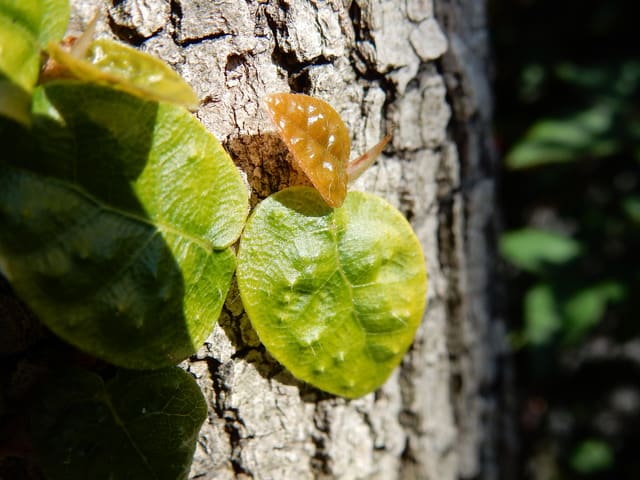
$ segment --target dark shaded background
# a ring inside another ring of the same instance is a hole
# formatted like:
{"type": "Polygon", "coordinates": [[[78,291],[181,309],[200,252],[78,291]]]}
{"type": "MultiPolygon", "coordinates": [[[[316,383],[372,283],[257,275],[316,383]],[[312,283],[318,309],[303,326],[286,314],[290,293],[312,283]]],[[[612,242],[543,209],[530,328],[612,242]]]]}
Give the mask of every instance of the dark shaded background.
{"type": "Polygon", "coordinates": [[[495,136],[504,161],[501,190],[506,230],[500,242],[508,286],[510,335],[515,354],[521,451],[519,479],[640,479],[640,240],[640,32],[637,2],[626,0],[490,0],[494,44],[497,106],[495,136]]]}

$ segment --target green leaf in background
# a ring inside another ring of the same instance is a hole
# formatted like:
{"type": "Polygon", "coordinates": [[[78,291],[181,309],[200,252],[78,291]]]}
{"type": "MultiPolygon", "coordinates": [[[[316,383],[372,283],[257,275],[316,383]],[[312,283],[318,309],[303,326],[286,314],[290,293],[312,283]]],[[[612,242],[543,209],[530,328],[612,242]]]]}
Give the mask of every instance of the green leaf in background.
{"type": "Polygon", "coordinates": [[[640,85],[640,62],[634,58],[628,58],[621,61],[606,62],[584,65],[568,62],[558,64],[554,70],[560,80],[583,92],[589,92],[593,98],[607,98],[621,100],[631,100],[640,85]]]}
{"type": "Polygon", "coordinates": [[[640,196],[634,195],[630,195],[623,200],[622,206],[625,213],[629,219],[636,223],[640,225],[640,196]]]}
{"type": "Polygon", "coordinates": [[[582,474],[592,474],[603,471],[612,466],[614,459],[614,455],[610,446],[604,441],[597,439],[590,439],[582,442],[576,447],[571,456],[570,463],[574,470],[582,474]]]}
{"type": "Polygon", "coordinates": [[[570,342],[580,341],[588,331],[600,321],[603,317],[608,303],[613,302],[618,302],[624,298],[626,291],[625,286],[619,282],[611,281],[605,281],[594,285],[580,289],[562,303],[562,309],[565,319],[563,330],[564,332],[565,341],[570,342]]]}
{"type": "Polygon", "coordinates": [[[602,319],[608,303],[621,301],[627,292],[623,284],[613,281],[605,281],[600,283],[580,288],[576,286],[570,294],[560,295],[561,286],[550,283],[539,283],[530,288],[526,293],[524,300],[524,314],[525,326],[522,341],[536,345],[548,344],[555,337],[560,337],[562,341],[570,343],[579,341],[602,319]]]}
{"type": "Polygon", "coordinates": [[[147,99],[174,103],[192,109],[196,109],[199,103],[199,99],[189,84],[167,65],[163,61],[125,45],[105,39],[100,39],[92,42],[79,58],[66,51],[56,43],[49,43],[48,52],[55,61],[62,65],[76,78],[82,80],[110,86],[147,99]]]}
{"type": "Polygon", "coordinates": [[[0,0],[0,114],[26,125],[30,122],[29,114],[30,95],[37,81],[40,67],[40,50],[46,41],[60,39],[64,33],[69,15],[68,0],[0,0]]]}
{"type": "Polygon", "coordinates": [[[526,294],[524,300],[524,319],[525,323],[524,332],[524,341],[536,345],[542,345],[550,342],[553,337],[562,327],[563,319],[559,311],[554,295],[554,291],[551,285],[544,283],[540,283],[529,289],[526,294]]]}
{"type": "Polygon", "coordinates": [[[242,301],[253,326],[267,350],[295,376],[323,390],[350,398],[359,397],[380,387],[399,363],[412,342],[425,307],[427,279],[421,246],[406,219],[389,204],[378,197],[359,192],[348,193],[342,208],[330,209],[316,191],[306,187],[294,187],[282,191],[264,200],[254,211],[247,224],[241,240],[237,276],[242,301]]]}
{"type": "Polygon", "coordinates": [[[524,270],[535,273],[540,272],[546,264],[555,265],[564,264],[576,258],[581,252],[580,244],[576,241],[559,234],[534,228],[523,228],[523,229],[507,232],[500,237],[499,247],[501,255],[512,264],[524,270]]]}
{"type": "Polygon", "coordinates": [[[31,428],[36,454],[49,480],[102,479],[153,479],[179,480],[187,478],[199,430],[207,414],[206,403],[198,386],[191,376],[175,366],[161,370],[137,372],[120,370],[113,379],[106,382],[96,374],[78,369],[52,371],[50,382],[38,398],[32,411],[31,428]]]}
{"type": "Polygon", "coordinates": [[[617,140],[611,135],[614,112],[607,103],[603,102],[590,109],[575,113],[563,118],[550,118],[542,119],[535,123],[528,132],[511,150],[506,157],[506,163],[509,168],[514,169],[532,167],[545,164],[575,161],[584,156],[603,156],[611,153],[618,148],[617,140]]]}
{"type": "Polygon", "coordinates": [[[0,268],[19,295],[50,329],[73,345],[107,361],[128,368],[156,368],[177,363],[195,351],[210,332],[219,314],[235,268],[235,257],[229,246],[238,238],[248,211],[247,192],[237,169],[215,138],[188,112],[177,106],[145,101],[119,91],[89,84],[72,81],[49,84],[36,91],[33,137],[0,139],[9,149],[0,165],[0,268]]]}

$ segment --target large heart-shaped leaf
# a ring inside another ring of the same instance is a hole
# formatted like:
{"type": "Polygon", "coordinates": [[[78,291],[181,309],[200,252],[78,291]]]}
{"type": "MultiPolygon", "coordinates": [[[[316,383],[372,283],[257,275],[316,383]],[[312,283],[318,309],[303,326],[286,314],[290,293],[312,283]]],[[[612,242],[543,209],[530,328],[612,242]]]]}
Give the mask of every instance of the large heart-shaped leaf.
{"type": "Polygon", "coordinates": [[[294,187],[280,192],[268,198],[257,207],[245,227],[238,256],[238,283],[244,306],[254,328],[268,351],[297,377],[323,390],[350,398],[361,396],[380,386],[398,364],[411,343],[425,308],[427,280],[424,260],[421,247],[409,224],[399,212],[379,197],[359,192],[349,193],[342,207],[331,210],[316,191],[307,187],[294,187]]]}
{"type": "Polygon", "coordinates": [[[40,50],[47,41],[61,38],[65,31],[69,13],[68,0],[0,0],[0,114],[25,124],[29,124],[29,113],[30,95],[38,77],[40,62],[40,50]]]}
{"type": "Polygon", "coordinates": [[[145,101],[114,89],[75,82],[60,82],[36,90],[33,133],[22,138],[5,130],[1,143],[9,148],[0,161],[0,267],[21,297],[49,328],[67,341],[92,354],[127,368],[157,368],[178,362],[195,351],[210,332],[221,310],[235,267],[235,257],[228,246],[238,238],[248,211],[247,191],[236,168],[218,142],[185,110],[176,106],[145,101]]]}
{"type": "Polygon", "coordinates": [[[78,369],[52,371],[52,380],[38,397],[33,409],[31,430],[37,456],[48,479],[55,480],[95,479],[155,479],[178,480],[187,478],[199,430],[206,417],[207,407],[199,387],[189,375],[176,366],[161,370],[137,372],[123,370],[106,383],[98,375],[78,369]]]}

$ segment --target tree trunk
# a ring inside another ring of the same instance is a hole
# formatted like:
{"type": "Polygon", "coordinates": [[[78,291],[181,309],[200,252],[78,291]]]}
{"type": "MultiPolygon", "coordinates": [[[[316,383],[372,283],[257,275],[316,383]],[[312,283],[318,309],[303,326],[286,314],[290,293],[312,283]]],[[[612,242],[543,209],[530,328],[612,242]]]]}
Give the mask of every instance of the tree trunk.
{"type": "Polygon", "coordinates": [[[114,36],[166,60],[191,83],[203,101],[196,117],[221,140],[247,178],[252,190],[252,205],[279,188],[306,180],[288,165],[287,154],[260,102],[266,92],[299,91],[328,100],[341,114],[352,134],[352,151],[358,155],[375,144],[387,132],[394,134],[389,148],[354,186],[385,197],[409,218],[424,247],[429,275],[428,307],[414,344],[400,366],[380,390],[352,402],[328,395],[299,382],[268,355],[245,316],[236,290],[232,289],[220,321],[202,349],[184,365],[197,377],[209,404],[209,417],[202,429],[191,476],[200,479],[254,478],[269,479],[346,478],[415,479],[496,478],[497,370],[503,334],[493,309],[492,266],[494,262],[494,165],[489,130],[491,100],[487,77],[487,32],[484,2],[459,0],[417,0],[73,0],[72,30],[82,31],[97,7],[103,9],[97,33],[114,36]]]}

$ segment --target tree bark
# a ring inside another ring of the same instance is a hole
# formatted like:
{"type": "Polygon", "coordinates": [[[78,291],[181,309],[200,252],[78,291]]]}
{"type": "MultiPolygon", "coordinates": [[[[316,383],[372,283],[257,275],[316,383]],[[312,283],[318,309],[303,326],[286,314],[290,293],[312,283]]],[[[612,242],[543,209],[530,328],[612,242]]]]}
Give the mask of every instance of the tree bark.
{"type": "Polygon", "coordinates": [[[225,145],[251,186],[252,205],[286,185],[305,182],[304,176],[290,167],[283,143],[277,138],[260,101],[269,92],[297,91],[323,98],[336,108],[351,131],[353,154],[361,154],[390,131],[394,137],[378,162],[359,179],[354,188],[379,194],[409,218],[424,248],[429,276],[428,307],[413,346],[384,387],[354,402],[327,395],[297,381],[268,355],[253,330],[233,287],[217,326],[203,347],[184,366],[195,375],[207,398],[210,416],[203,426],[192,469],[192,479],[258,478],[262,479],[353,478],[410,479],[496,478],[498,362],[504,335],[494,311],[494,161],[490,138],[491,98],[487,75],[488,60],[486,14],[483,2],[468,0],[410,0],[77,0],[73,0],[71,31],[81,32],[97,8],[102,11],[97,34],[119,38],[167,61],[191,84],[203,101],[196,117],[225,145]]]}

